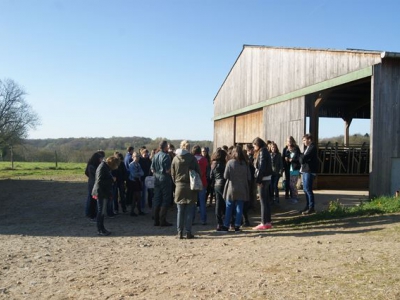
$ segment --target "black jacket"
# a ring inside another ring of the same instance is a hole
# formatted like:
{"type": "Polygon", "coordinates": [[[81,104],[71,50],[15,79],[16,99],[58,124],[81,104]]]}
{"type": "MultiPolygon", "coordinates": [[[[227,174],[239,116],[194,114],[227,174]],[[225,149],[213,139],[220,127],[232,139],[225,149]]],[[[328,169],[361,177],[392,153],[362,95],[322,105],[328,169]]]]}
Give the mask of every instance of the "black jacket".
{"type": "Polygon", "coordinates": [[[301,154],[300,158],[300,162],[302,166],[302,172],[307,173],[317,173],[318,169],[318,162],[317,149],[314,143],[311,143],[308,147],[306,154],[301,154]]]}
{"type": "Polygon", "coordinates": [[[255,173],[254,175],[256,179],[256,183],[260,183],[263,181],[263,177],[272,175],[272,166],[270,154],[266,148],[265,147],[260,149],[256,159],[254,161],[255,173]]]}

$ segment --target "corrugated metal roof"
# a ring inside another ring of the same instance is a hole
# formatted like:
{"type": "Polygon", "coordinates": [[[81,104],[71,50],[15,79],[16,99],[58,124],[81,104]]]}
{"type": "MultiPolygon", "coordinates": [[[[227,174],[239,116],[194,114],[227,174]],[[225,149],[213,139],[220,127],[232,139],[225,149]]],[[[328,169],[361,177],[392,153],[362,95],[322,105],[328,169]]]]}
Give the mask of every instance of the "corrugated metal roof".
{"type": "Polygon", "coordinates": [[[400,58],[400,52],[396,52],[380,50],[359,49],[355,48],[338,49],[328,48],[313,48],[291,47],[276,46],[254,45],[245,45],[247,44],[243,45],[243,49],[246,48],[259,48],[280,49],[294,50],[313,51],[323,51],[336,52],[357,53],[376,54],[380,54],[381,58],[400,58]]]}

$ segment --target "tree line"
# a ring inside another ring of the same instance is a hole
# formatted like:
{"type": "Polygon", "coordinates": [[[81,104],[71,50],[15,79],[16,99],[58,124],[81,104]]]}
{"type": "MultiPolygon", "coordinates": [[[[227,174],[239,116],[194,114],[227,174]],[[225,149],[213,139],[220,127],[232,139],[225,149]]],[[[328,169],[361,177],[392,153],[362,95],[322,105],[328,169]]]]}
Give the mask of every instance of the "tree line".
{"type": "MultiPolygon", "coordinates": [[[[2,146],[0,153],[0,161],[7,161],[36,162],[87,162],[93,153],[98,150],[104,150],[107,156],[112,155],[115,151],[119,151],[125,155],[127,147],[133,146],[137,152],[141,146],[145,146],[148,150],[157,149],[161,140],[166,140],[177,148],[179,147],[181,140],[170,140],[166,138],[159,137],[154,139],[143,137],[113,137],[109,138],[70,138],[48,139],[25,139],[18,145],[12,147],[8,146],[2,146]]],[[[199,144],[202,147],[209,147],[212,151],[213,141],[206,141],[190,140],[191,145],[199,144]]]]}

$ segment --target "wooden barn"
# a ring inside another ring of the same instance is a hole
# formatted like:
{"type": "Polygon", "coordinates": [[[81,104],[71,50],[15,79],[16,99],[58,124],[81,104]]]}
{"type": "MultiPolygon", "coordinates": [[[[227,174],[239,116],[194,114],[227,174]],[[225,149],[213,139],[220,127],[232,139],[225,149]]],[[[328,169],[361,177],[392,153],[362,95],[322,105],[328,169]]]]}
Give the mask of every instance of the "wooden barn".
{"type": "Polygon", "coordinates": [[[214,149],[226,145],[250,143],[258,136],[266,140],[274,140],[282,150],[288,136],[292,136],[300,143],[304,134],[310,132],[318,142],[319,117],[339,118],[343,119],[344,146],[330,145],[319,148],[320,171],[316,182],[317,188],[369,188],[370,197],[381,195],[393,195],[400,187],[400,53],[351,49],[346,50],[290,48],[245,45],[214,99],[214,149]],[[357,118],[370,119],[370,145],[349,145],[348,138],[352,120],[357,118]]]}

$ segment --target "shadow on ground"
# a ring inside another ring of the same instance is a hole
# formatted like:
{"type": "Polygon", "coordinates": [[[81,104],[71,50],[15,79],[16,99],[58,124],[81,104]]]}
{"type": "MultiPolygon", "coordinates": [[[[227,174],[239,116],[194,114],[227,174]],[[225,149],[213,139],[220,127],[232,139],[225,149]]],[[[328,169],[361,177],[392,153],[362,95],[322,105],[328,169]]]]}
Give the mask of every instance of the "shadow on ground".
{"type": "MultiPolygon", "coordinates": [[[[82,237],[97,237],[96,224],[90,222],[84,215],[84,209],[87,193],[87,184],[83,182],[71,182],[28,180],[0,180],[0,234],[7,235],[82,237]]],[[[227,237],[258,236],[292,236],[297,237],[323,235],[331,235],[340,233],[351,234],[356,234],[368,231],[380,230],[378,226],[370,225],[381,225],[400,221],[400,215],[388,215],[332,220],[310,224],[291,226],[280,225],[280,220],[299,216],[298,210],[304,205],[304,195],[300,195],[301,202],[294,205],[283,199],[273,207],[273,220],[275,224],[274,228],[266,232],[253,232],[250,227],[239,233],[230,232],[225,234],[215,232],[215,226],[214,207],[208,207],[208,225],[193,225],[193,231],[201,238],[227,237]]],[[[112,219],[106,218],[105,223],[106,228],[113,232],[113,236],[156,236],[160,235],[171,236],[176,235],[176,227],[153,227],[151,215],[132,217],[127,214],[121,214],[112,219]]],[[[332,200],[343,199],[348,204],[366,200],[367,191],[358,192],[334,191],[316,191],[317,210],[322,209],[332,200]]],[[[250,212],[252,222],[255,226],[259,220],[259,209],[250,212]]],[[[174,207],[169,210],[168,220],[176,224],[176,211],[174,207]]]]}

